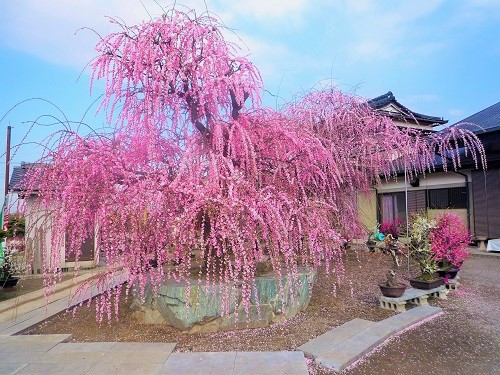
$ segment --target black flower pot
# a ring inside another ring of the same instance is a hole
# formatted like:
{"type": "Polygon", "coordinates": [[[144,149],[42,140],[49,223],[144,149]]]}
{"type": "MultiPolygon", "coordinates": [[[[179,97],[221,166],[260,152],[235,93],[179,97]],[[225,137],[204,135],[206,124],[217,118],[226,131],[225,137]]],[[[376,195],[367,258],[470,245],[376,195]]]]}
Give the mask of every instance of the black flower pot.
{"type": "Polygon", "coordinates": [[[401,283],[397,286],[389,286],[385,284],[379,284],[379,285],[382,295],[386,297],[397,298],[401,297],[404,293],[406,289],[406,285],[401,283]]]}
{"type": "Polygon", "coordinates": [[[0,279],[0,286],[2,286],[4,290],[10,290],[15,286],[16,286],[19,279],[18,277],[10,277],[7,279],[0,279]]]}
{"type": "Polygon", "coordinates": [[[424,280],[420,278],[410,279],[409,281],[411,286],[418,289],[428,290],[436,288],[442,285],[443,285],[443,278],[437,277],[437,278],[430,280],[424,280]]]}
{"type": "Polygon", "coordinates": [[[438,270],[437,272],[440,277],[451,279],[454,279],[457,275],[460,270],[461,269],[445,269],[443,270],[438,270]]]}

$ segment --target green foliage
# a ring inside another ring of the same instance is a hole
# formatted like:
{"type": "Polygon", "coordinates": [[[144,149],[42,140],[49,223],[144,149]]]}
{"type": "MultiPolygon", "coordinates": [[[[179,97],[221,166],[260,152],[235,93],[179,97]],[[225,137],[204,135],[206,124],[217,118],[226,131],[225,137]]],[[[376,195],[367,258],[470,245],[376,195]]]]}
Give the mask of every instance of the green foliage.
{"type": "Polygon", "coordinates": [[[0,229],[0,240],[4,240],[7,237],[24,236],[25,232],[25,219],[22,215],[18,214],[14,214],[9,216],[8,226],[7,230],[0,229]]]}
{"type": "Polygon", "coordinates": [[[413,216],[410,232],[410,256],[418,262],[422,275],[426,278],[433,277],[434,274],[439,268],[432,251],[430,238],[432,230],[436,228],[436,224],[435,220],[429,219],[425,214],[413,216]]]}

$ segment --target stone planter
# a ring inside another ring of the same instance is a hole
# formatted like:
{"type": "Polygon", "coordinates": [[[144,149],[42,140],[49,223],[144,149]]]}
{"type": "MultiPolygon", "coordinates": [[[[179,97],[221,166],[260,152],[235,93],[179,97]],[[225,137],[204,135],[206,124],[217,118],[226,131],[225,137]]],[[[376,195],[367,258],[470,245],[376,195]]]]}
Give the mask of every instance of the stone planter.
{"type": "Polygon", "coordinates": [[[228,330],[265,327],[274,322],[278,322],[294,316],[299,312],[306,309],[310,300],[316,271],[312,269],[300,268],[299,273],[299,278],[291,284],[287,277],[282,277],[283,294],[280,296],[280,281],[273,273],[255,278],[255,289],[252,293],[248,316],[242,303],[241,290],[241,285],[231,282],[226,284],[217,283],[208,285],[203,281],[200,285],[197,280],[191,280],[189,295],[186,295],[187,282],[166,281],[159,289],[157,296],[153,295],[151,288],[147,287],[145,303],[141,304],[137,297],[132,306],[136,310],[134,314],[140,323],[161,324],[167,324],[190,333],[223,331],[228,330]]]}

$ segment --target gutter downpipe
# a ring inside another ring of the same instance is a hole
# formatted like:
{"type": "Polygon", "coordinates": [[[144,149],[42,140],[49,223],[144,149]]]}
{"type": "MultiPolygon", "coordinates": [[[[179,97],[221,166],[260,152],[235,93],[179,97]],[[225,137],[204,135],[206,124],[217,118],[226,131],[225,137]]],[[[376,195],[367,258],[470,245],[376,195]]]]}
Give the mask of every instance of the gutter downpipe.
{"type": "Polygon", "coordinates": [[[463,176],[465,178],[466,188],[466,193],[467,199],[466,203],[467,215],[467,227],[470,234],[471,231],[471,221],[470,217],[471,215],[470,204],[469,183],[469,179],[468,175],[458,171],[453,171],[456,173],[463,176]]]}

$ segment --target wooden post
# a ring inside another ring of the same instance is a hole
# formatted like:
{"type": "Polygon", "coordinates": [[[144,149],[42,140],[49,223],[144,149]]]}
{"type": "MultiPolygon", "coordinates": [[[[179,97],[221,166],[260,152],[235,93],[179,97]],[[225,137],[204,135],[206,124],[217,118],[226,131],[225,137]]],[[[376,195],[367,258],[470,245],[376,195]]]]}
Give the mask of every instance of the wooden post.
{"type": "Polygon", "coordinates": [[[10,153],[11,133],[11,126],[7,126],[7,131],[6,152],[6,157],[5,178],[5,183],[4,196],[6,197],[8,193],[9,186],[10,170],[10,153]]]}

